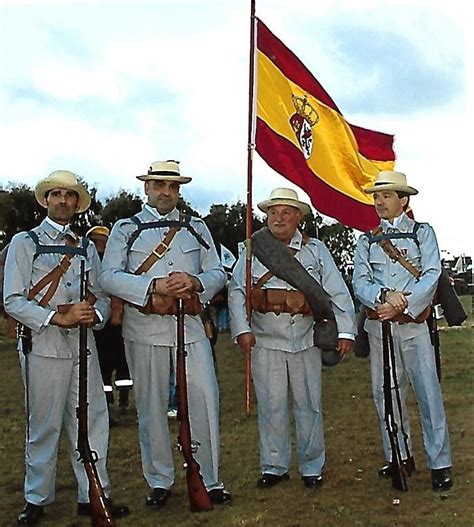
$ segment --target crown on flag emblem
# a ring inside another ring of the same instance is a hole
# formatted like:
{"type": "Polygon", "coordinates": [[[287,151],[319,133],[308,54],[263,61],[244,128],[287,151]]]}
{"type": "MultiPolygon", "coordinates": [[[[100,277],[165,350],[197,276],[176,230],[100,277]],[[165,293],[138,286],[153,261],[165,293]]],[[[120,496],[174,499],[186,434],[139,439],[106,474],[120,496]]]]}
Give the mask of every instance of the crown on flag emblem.
{"type": "Polygon", "coordinates": [[[316,110],[308,101],[306,95],[300,98],[292,93],[292,100],[296,111],[297,112],[290,117],[289,121],[299,142],[305,158],[307,159],[311,156],[313,143],[313,137],[312,128],[319,122],[319,115],[316,110]]]}

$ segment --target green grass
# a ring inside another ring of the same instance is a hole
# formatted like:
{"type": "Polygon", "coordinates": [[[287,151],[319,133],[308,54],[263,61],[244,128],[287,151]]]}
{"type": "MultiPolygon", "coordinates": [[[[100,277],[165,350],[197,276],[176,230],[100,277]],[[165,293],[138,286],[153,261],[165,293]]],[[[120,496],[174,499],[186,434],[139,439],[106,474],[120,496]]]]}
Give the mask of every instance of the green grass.
{"type": "MultiPolygon", "coordinates": [[[[455,486],[451,491],[439,494],[433,492],[423,450],[415,403],[410,399],[415,457],[418,470],[408,481],[409,492],[401,493],[392,489],[389,481],[378,478],[377,469],[384,462],[378,425],[370,390],[368,360],[351,357],[335,368],[323,371],[324,414],[327,452],[324,486],[316,491],[305,490],[293,463],[290,480],[272,489],[256,489],[255,484],[259,474],[258,437],[254,400],[250,417],[244,414],[243,366],[240,352],[231,343],[228,334],[220,335],[217,347],[221,396],[221,425],[222,447],[221,477],[235,498],[231,507],[216,507],[212,512],[193,514],[189,511],[181,453],[175,452],[177,479],[169,504],[161,511],[148,511],[143,504],[148,490],[141,471],[136,418],[133,412],[120,418],[122,425],[111,429],[109,467],[115,500],[128,504],[132,510],[130,517],[117,521],[123,527],[150,526],[249,526],[296,527],[310,525],[329,526],[382,526],[405,527],[474,526],[473,486],[474,444],[472,313],[462,329],[449,329],[441,331],[443,379],[443,389],[453,451],[455,486]]],[[[24,422],[23,391],[17,357],[12,341],[0,337],[0,354],[1,360],[0,395],[2,423],[0,449],[0,526],[15,525],[17,515],[23,505],[23,469],[24,422]]],[[[63,440],[59,458],[56,501],[48,507],[41,526],[86,526],[88,522],[75,516],[76,484],[69,464],[67,444],[63,440]]],[[[176,437],[176,421],[171,421],[171,435],[176,437]]],[[[471,311],[471,298],[464,297],[465,306],[471,311]]]]}

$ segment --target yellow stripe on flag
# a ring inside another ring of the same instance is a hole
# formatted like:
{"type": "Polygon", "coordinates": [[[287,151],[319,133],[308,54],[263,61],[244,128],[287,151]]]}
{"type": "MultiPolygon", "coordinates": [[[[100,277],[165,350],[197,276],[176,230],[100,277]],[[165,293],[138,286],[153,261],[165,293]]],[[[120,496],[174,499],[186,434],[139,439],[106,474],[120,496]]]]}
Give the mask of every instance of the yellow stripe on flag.
{"type": "Polygon", "coordinates": [[[301,149],[300,142],[289,120],[297,113],[293,100],[294,96],[304,100],[315,110],[319,118],[311,129],[313,143],[311,153],[306,161],[309,167],[319,178],[338,191],[362,203],[373,204],[373,198],[363,192],[364,188],[372,185],[377,173],[381,170],[393,169],[394,161],[372,161],[367,159],[358,152],[357,142],[350,127],[341,115],[301,89],[298,85],[291,81],[259,50],[257,56],[257,115],[274,131],[301,149]]]}

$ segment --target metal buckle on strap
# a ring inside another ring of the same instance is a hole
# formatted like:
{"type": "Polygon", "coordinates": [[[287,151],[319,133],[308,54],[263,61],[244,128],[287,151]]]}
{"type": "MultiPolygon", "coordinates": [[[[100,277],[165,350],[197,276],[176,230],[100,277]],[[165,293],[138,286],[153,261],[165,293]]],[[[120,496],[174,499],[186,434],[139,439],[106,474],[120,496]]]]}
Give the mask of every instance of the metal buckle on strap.
{"type": "Polygon", "coordinates": [[[169,248],[169,246],[163,243],[159,243],[161,244],[157,247],[162,247],[164,248],[163,252],[159,253],[158,254],[157,250],[153,250],[152,253],[153,254],[159,259],[161,259],[167,251],[169,248]]]}

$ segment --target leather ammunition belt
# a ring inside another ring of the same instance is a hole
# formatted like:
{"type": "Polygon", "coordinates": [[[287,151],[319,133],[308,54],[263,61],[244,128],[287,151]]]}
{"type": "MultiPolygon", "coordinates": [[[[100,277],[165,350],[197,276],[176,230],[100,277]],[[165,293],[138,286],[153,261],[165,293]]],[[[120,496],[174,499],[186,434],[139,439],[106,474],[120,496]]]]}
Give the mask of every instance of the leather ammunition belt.
{"type": "Polygon", "coordinates": [[[261,313],[266,313],[270,312],[278,314],[281,313],[300,314],[304,316],[312,316],[312,310],[303,293],[295,290],[276,289],[268,288],[264,289],[257,287],[253,287],[251,294],[251,303],[254,310],[261,313]]]}
{"type": "MultiPolygon", "coordinates": [[[[393,322],[397,322],[400,324],[413,323],[420,324],[424,322],[429,318],[431,306],[427,306],[423,312],[415,318],[413,318],[406,314],[397,314],[389,321],[393,322]]],[[[379,320],[379,317],[377,311],[367,307],[365,307],[365,311],[368,318],[372,320],[379,320]]]]}
{"type": "MultiPolygon", "coordinates": [[[[176,298],[171,296],[155,293],[149,294],[149,299],[145,306],[139,306],[130,303],[129,305],[135,308],[142,313],[148,315],[152,314],[161,315],[177,315],[177,305],[176,298]]],[[[202,306],[197,295],[193,295],[188,299],[184,299],[184,313],[190,315],[200,315],[202,312],[202,306]]]]}

